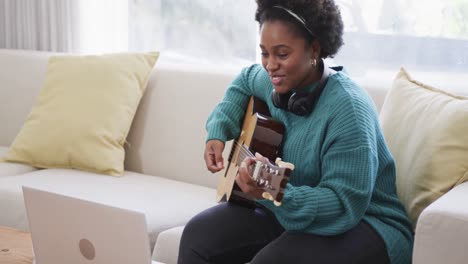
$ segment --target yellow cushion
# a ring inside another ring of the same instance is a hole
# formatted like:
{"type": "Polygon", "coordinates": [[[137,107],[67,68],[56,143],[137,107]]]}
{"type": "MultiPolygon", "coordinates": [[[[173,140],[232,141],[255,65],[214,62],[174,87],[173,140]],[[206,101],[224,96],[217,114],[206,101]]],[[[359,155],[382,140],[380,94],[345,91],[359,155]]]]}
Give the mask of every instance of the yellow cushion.
{"type": "Polygon", "coordinates": [[[6,161],[24,163],[41,168],[72,168],[117,176],[122,174],[125,152],[123,147],[138,105],[143,94],[152,69],[158,58],[159,52],[139,54],[127,53],[96,56],[58,56],[49,58],[46,80],[35,105],[4,159],[6,161]]]}
{"type": "Polygon", "coordinates": [[[380,116],[381,123],[385,137],[391,152],[395,158],[397,178],[397,194],[404,204],[414,226],[422,210],[456,185],[468,180],[468,97],[457,96],[411,79],[407,72],[402,68],[394,80],[393,86],[387,95],[380,116]]]}

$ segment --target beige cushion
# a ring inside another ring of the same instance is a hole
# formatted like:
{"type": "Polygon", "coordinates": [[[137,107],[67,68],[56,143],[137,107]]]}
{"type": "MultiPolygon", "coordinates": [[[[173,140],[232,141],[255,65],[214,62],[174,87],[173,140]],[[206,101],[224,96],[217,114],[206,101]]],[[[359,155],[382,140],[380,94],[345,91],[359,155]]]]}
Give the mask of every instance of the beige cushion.
{"type": "Polygon", "coordinates": [[[98,56],[59,56],[50,58],[45,83],[34,106],[20,132],[15,139],[5,159],[6,161],[23,163],[42,168],[71,168],[120,176],[123,172],[125,151],[123,147],[138,105],[146,86],[149,75],[158,57],[158,53],[135,54],[123,53],[98,56]]]}
{"type": "Polygon", "coordinates": [[[402,68],[394,80],[393,86],[388,93],[380,114],[380,120],[386,140],[396,163],[397,183],[397,191],[414,225],[423,209],[452,188],[468,179],[468,97],[456,96],[411,79],[407,72],[402,68]]]}

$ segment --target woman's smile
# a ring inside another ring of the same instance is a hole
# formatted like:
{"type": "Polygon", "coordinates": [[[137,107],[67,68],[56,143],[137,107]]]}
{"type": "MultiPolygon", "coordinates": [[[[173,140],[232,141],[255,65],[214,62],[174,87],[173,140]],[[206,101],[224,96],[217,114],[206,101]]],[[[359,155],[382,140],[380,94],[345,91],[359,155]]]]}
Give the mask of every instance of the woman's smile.
{"type": "Polygon", "coordinates": [[[281,86],[281,85],[283,82],[285,78],[285,76],[284,75],[280,76],[282,75],[270,75],[270,77],[271,81],[274,86],[281,86]]]}

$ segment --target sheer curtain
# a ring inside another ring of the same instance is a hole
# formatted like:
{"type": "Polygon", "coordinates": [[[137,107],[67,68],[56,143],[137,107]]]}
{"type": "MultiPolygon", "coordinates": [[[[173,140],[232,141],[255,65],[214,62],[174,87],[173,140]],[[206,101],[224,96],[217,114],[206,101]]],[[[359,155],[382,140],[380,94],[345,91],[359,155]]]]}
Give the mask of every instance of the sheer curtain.
{"type": "Polygon", "coordinates": [[[29,49],[36,50],[64,52],[78,51],[77,42],[79,38],[77,29],[78,25],[76,9],[77,1],[71,0],[0,0],[0,48],[29,49]]]}

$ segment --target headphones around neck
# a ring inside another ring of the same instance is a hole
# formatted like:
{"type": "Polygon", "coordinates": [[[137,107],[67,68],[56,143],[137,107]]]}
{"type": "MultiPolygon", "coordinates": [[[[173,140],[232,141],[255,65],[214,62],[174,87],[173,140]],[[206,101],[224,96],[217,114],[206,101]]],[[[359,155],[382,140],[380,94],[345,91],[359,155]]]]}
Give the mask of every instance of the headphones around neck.
{"type": "Polygon", "coordinates": [[[327,66],[322,59],[323,71],[322,76],[318,85],[312,92],[309,92],[301,90],[294,91],[290,91],[284,94],[279,94],[273,89],[271,97],[273,104],[277,107],[291,112],[294,114],[301,116],[308,116],[312,112],[315,105],[317,101],[325,87],[327,83],[329,75],[335,74],[335,71],[327,66]]]}

